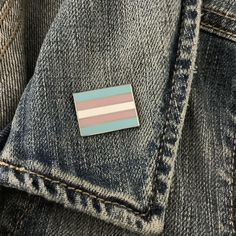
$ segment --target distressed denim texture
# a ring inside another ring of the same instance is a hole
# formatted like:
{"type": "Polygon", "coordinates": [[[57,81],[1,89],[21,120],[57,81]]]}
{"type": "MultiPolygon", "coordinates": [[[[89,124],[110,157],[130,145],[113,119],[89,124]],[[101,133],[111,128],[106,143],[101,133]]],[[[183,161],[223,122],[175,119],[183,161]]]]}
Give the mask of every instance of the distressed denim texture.
{"type": "Polygon", "coordinates": [[[171,192],[167,209],[166,220],[165,226],[167,235],[233,235],[234,230],[233,221],[233,159],[235,155],[235,96],[232,89],[232,80],[235,75],[235,59],[236,47],[235,43],[202,31],[200,35],[197,62],[197,72],[194,77],[189,104],[182,136],[182,140],[178,152],[173,181],[173,187],[171,192]],[[196,224],[196,228],[187,226],[196,224]],[[170,224],[173,220],[176,224],[170,224]],[[222,58],[227,58],[227,60],[222,60],[222,58]],[[220,46],[224,43],[224,47],[220,46]]]}
{"type": "Polygon", "coordinates": [[[101,235],[124,236],[133,236],[138,235],[127,230],[123,230],[120,228],[106,222],[87,215],[82,213],[76,212],[55,203],[46,201],[40,197],[27,194],[23,192],[10,189],[8,190],[4,189],[2,192],[4,199],[2,197],[2,202],[0,210],[0,220],[1,222],[0,235],[45,235],[56,236],[61,235],[65,236],[72,235],[101,235]]]}
{"type": "MultiPolygon", "coordinates": [[[[3,18],[7,11],[12,12],[12,17],[20,16],[22,28],[9,46],[3,39],[4,51],[0,66],[3,75],[1,107],[6,107],[1,118],[2,129],[0,133],[0,182],[3,187],[0,191],[0,233],[7,235],[133,235],[139,234],[153,235],[235,235],[234,222],[233,196],[235,145],[235,39],[235,5],[233,1],[226,1],[220,4],[211,1],[188,0],[184,1],[97,1],[68,0],[60,1],[36,1],[30,4],[25,1],[8,0],[1,5],[3,18]],[[72,94],[81,91],[125,84],[132,84],[141,124],[140,128],[129,129],[90,137],[80,137],[72,94]],[[16,50],[18,53],[15,61],[20,70],[11,70],[10,78],[15,82],[11,86],[18,90],[16,97],[9,88],[7,66],[16,50]],[[42,21],[38,31],[33,26],[42,21]],[[33,14],[39,9],[44,10],[39,14],[33,14]]],[[[13,28],[6,29],[1,27],[7,39],[11,38],[13,28]]],[[[11,24],[17,24],[13,17],[11,24]]],[[[7,28],[9,21],[4,21],[7,28]]]]}
{"type": "Polygon", "coordinates": [[[1,84],[0,91],[0,130],[4,129],[7,125],[9,126],[11,122],[20,98],[28,82],[32,76],[41,45],[50,26],[61,4],[62,0],[36,0],[31,3],[31,1],[19,0],[0,0],[0,32],[1,36],[0,45],[0,76],[1,74],[0,83],[1,84]]]}

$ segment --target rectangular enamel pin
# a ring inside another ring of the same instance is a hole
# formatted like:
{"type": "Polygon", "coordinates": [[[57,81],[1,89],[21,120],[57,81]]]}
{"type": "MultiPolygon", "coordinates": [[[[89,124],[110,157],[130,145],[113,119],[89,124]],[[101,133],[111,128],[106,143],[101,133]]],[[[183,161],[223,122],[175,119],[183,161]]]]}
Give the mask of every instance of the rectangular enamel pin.
{"type": "Polygon", "coordinates": [[[130,84],[124,85],[93,90],[75,93],[73,95],[81,136],[87,136],[104,133],[120,130],[128,128],[136,127],[140,125],[134,99],[132,88],[130,84]]]}

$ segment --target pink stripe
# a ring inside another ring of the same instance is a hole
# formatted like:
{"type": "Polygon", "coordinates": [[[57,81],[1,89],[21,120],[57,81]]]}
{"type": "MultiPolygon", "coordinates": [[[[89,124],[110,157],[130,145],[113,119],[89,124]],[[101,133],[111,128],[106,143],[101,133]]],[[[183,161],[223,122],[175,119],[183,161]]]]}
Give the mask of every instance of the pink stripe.
{"type": "Polygon", "coordinates": [[[132,110],[128,110],[119,112],[109,113],[111,114],[102,115],[86,118],[80,119],[79,122],[80,128],[82,128],[90,126],[104,123],[117,120],[132,118],[137,116],[136,110],[134,109],[130,109],[132,110]]]}
{"type": "Polygon", "coordinates": [[[87,101],[80,102],[78,101],[76,102],[76,106],[77,110],[85,110],[91,108],[92,108],[109,105],[121,103],[126,102],[133,101],[133,97],[131,93],[125,93],[127,94],[116,95],[102,98],[98,99],[94,99],[87,101]]]}

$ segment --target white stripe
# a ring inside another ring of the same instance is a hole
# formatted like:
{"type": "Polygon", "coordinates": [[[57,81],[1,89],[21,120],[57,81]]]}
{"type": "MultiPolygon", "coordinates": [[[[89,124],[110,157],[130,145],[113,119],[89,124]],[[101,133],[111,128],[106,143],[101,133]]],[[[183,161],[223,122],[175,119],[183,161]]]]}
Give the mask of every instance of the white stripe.
{"type": "Polygon", "coordinates": [[[115,112],[123,111],[136,108],[135,107],[135,105],[134,101],[130,102],[122,103],[112,105],[104,106],[96,108],[89,109],[85,110],[77,111],[77,114],[79,119],[96,116],[99,115],[107,114],[115,112]]]}

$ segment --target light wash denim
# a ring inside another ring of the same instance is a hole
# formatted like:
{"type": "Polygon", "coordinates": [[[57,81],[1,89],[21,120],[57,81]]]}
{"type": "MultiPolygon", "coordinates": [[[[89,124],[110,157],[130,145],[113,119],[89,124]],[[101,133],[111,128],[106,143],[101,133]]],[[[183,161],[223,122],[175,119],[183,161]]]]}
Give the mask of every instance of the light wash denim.
{"type": "Polygon", "coordinates": [[[236,136],[235,132],[236,52],[236,2],[232,0],[223,1],[177,0],[119,0],[37,0],[33,1],[19,0],[1,0],[0,5],[0,100],[0,235],[141,235],[191,236],[195,235],[230,236],[235,234],[235,168],[236,136]],[[73,98],[73,93],[131,83],[139,116],[140,127],[86,137],[80,135],[73,98]]]}

